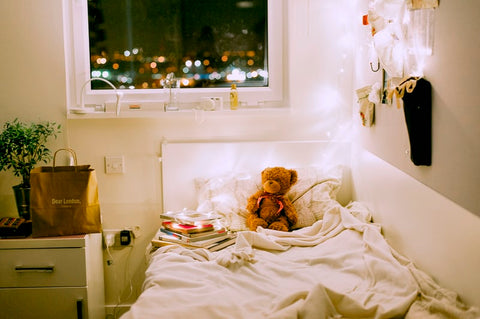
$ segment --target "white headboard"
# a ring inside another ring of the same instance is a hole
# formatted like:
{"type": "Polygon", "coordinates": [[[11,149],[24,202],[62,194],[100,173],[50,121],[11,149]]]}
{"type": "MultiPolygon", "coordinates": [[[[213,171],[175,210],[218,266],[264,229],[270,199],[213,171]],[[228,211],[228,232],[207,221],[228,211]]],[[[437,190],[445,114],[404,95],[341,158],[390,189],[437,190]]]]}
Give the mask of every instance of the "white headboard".
{"type": "MultiPolygon", "coordinates": [[[[162,147],[162,169],[163,211],[180,210],[184,208],[195,209],[197,205],[195,194],[195,187],[193,179],[199,177],[209,177],[230,172],[260,171],[268,166],[283,166],[289,168],[296,168],[310,166],[325,167],[339,165],[350,166],[350,144],[345,142],[317,141],[259,141],[207,142],[203,141],[193,142],[176,142],[163,142],[162,147]]],[[[341,203],[347,203],[351,198],[351,186],[349,170],[345,170],[342,188],[337,197],[341,203]]]]}

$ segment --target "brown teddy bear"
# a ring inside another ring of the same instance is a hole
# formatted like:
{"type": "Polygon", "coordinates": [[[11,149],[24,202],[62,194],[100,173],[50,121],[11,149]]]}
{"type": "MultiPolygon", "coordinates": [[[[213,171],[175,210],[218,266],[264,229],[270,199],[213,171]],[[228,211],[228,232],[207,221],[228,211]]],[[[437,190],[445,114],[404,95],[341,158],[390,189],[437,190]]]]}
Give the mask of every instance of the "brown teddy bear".
{"type": "Polygon", "coordinates": [[[297,179],[297,172],[283,167],[274,167],[263,170],[261,174],[262,178],[262,185],[263,189],[258,191],[253,195],[249,197],[246,208],[248,212],[246,221],[247,227],[254,232],[258,226],[275,230],[285,231],[289,231],[293,225],[297,222],[297,212],[289,199],[285,195],[292,185],[296,183],[297,179]]]}

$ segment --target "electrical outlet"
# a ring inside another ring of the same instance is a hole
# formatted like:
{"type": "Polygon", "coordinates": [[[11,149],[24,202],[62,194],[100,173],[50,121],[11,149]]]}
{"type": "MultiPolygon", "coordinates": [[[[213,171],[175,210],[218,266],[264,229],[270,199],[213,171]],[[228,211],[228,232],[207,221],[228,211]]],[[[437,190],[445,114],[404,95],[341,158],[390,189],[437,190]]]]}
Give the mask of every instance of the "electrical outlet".
{"type": "Polygon", "coordinates": [[[105,173],[108,174],[121,174],[125,173],[125,167],[124,156],[120,155],[118,156],[105,156],[105,173]]]}
{"type": "Polygon", "coordinates": [[[108,234],[104,234],[105,240],[105,245],[108,247],[113,247],[115,244],[115,234],[113,233],[106,233],[108,234]]]}
{"type": "Polygon", "coordinates": [[[103,233],[105,245],[109,248],[119,249],[126,247],[132,247],[134,243],[134,236],[131,230],[127,229],[103,229],[103,233]]]}

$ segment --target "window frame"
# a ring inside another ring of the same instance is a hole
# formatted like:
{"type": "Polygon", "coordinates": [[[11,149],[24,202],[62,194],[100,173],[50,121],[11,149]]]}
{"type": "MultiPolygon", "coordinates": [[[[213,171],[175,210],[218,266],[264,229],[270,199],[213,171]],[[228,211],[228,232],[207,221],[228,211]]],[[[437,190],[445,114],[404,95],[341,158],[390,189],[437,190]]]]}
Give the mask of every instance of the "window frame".
{"type": "MultiPolygon", "coordinates": [[[[261,108],[278,107],[284,107],[288,106],[284,80],[286,71],[285,64],[285,51],[284,42],[286,19],[285,15],[286,9],[285,0],[268,0],[268,45],[267,52],[269,79],[267,87],[238,87],[240,102],[245,102],[248,106],[261,108]]],[[[87,0],[63,0],[63,6],[65,49],[67,109],[78,107],[81,102],[81,88],[90,78],[90,64],[88,30],[88,17],[87,0]]],[[[122,103],[147,103],[163,105],[167,98],[167,93],[165,89],[118,89],[122,94],[122,103]]],[[[181,88],[177,96],[180,104],[200,103],[202,97],[223,97],[225,111],[228,102],[229,88],[181,88]]],[[[84,90],[84,103],[101,105],[105,103],[114,103],[116,94],[111,90],[92,90],[88,84],[84,90]]]]}

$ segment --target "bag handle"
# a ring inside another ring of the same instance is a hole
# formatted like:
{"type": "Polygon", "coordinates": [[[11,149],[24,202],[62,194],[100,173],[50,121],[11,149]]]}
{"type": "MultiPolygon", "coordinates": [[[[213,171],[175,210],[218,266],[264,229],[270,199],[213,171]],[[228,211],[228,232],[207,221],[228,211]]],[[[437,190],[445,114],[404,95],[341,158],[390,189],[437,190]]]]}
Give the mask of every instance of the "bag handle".
{"type": "Polygon", "coordinates": [[[55,151],[53,158],[53,165],[52,170],[53,172],[55,167],[56,157],[57,153],[61,151],[66,151],[71,153],[73,157],[74,161],[75,171],[77,171],[77,158],[76,154],[74,150],[70,148],[62,148],[55,151]]]}

